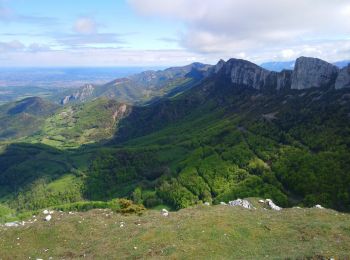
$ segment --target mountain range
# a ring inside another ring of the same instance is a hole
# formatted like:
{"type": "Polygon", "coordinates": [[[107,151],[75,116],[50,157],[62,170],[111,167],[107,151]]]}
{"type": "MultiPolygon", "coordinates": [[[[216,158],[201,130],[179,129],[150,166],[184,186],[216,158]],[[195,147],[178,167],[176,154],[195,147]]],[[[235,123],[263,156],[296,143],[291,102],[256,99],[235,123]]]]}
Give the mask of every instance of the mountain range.
{"type": "Polygon", "coordinates": [[[87,85],[78,90],[55,97],[61,106],[41,98],[29,98],[0,106],[1,129],[0,158],[0,201],[20,212],[85,200],[109,200],[114,198],[127,197],[150,208],[163,205],[178,209],[204,202],[218,203],[241,197],[258,197],[271,198],[280,205],[286,207],[297,205],[310,206],[317,204],[344,211],[350,211],[350,137],[350,66],[340,69],[336,66],[316,58],[301,57],[296,60],[294,70],[270,71],[248,61],[237,59],[221,60],[214,66],[196,63],[183,67],[170,68],[163,71],[149,71],[113,81],[104,85],[87,85]]]}

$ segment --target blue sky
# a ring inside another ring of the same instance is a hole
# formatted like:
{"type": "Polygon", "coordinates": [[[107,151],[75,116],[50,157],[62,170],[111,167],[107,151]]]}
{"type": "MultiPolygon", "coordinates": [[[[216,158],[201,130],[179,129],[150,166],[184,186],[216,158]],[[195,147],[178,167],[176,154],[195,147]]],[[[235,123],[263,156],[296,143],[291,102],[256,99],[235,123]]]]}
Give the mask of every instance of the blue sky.
{"type": "Polygon", "coordinates": [[[195,61],[214,63],[221,58],[226,59],[232,57],[245,58],[258,63],[266,61],[290,60],[302,55],[319,57],[331,61],[350,59],[350,4],[348,0],[264,0],[175,0],[50,0],[0,0],[0,66],[165,66],[186,64],[195,61]]]}

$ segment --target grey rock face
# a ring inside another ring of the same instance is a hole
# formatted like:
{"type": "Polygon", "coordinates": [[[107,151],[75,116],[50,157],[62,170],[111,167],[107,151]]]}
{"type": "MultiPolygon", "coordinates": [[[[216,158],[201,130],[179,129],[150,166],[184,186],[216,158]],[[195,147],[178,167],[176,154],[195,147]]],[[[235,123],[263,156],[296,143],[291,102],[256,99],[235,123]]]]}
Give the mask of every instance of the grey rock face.
{"type": "Polygon", "coordinates": [[[277,73],[277,77],[276,88],[278,90],[286,89],[290,89],[291,88],[292,76],[292,72],[294,71],[288,70],[284,70],[279,73],[277,73]]]}
{"type": "Polygon", "coordinates": [[[335,86],[336,89],[349,88],[350,86],[350,63],[348,66],[342,69],[341,69],[336,81],[335,86]]]}
{"type": "Polygon", "coordinates": [[[255,89],[261,89],[265,88],[269,84],[273,83],[274,78],[272,73],[252,63],[245,61],[232,59],[227,62],[225,67],[226,71],[225,70],[226,75],[230,75],[231,81],[233,84],[240,85],[244,85],[249,86],[255,89]]]}
{"type": "Polygon", "coordinates": [[[315,87],[319,88],[320,87],[327,87],[333,85],[338,75],[339,69],[335,66],[329,63],[322,60],[315,58],[301,57],[296,60],[295,68],[293,72],[292,77],[291,88],[300,90],[315,87]]]}
{"type": "Polygon", "coordinates": [[[64,105],[71,101],[77,100],[84,101],[93,95],[94,87],[94,86],[90,84],[87,84],[81,88],[76,92],[73,94],[69,96],[65,96],[61,101],[61,104],[64,105]]]}
{"type": "Polygon", "coordinates": [[[225,61],[221,59],[216,65],[213,69],[214,69],[214,73],[218,73],[223,67],[225,65],[225,61]]]}
{"type": "Polygon", "coordinates": [[[251,87],[258,90],[274,90],[289,89],[291,84],[291,79],[292,71],[285,70],[279,73],[269,71],[255,64],[248,61],[237,59],[231,59],[225,63],[221,60],[215,67],[214,71],[216,74],[220,73],[225,75],[228,79],[229,78],[232,84],[251,87]]]}

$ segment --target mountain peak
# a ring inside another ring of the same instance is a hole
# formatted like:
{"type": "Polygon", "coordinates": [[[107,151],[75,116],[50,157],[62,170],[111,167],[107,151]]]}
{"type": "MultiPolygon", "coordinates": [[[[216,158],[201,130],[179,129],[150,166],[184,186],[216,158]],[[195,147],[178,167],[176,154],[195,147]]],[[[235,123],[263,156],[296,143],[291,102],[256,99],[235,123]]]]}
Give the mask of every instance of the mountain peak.
{"type": "Polygon", "coordinates": [[[296,60],[295,67],[293,72],[291,89],[305,89],[315,87],[326,87],[334,85],[339,72],[339,69],[334,65],[320,59],[316,58],[306,57],[302,56],[296,60]]]}

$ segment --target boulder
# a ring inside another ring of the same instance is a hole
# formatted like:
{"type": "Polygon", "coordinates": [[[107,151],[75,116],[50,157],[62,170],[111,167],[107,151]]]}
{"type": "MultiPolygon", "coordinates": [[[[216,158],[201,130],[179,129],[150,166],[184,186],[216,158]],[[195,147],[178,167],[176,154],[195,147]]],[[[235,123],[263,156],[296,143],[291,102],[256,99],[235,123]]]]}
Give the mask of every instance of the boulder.
{"type": "Polygon", "coordinates": [[[325,208],[318,204],[314,206],[314,208],[323,209],[325,208]]]}
{"type": "Polygon", "coordinates": [[[238,200],[230,201],[229,201],[228,205],[233,206],[240,206],[247,209],[253,209],[253,207],[249,201],[248,200],[240,199],[236,199],[238,200]]]}
{"type": "Polygon", "coordinates": [[[228,204],[224,202],[220,202],[220,205],[226,205],[228,204]]]}
{"type": "Polygon", "coordinates": [[[163,208],[161,212],[162,216],[166,216],[165,217],[169,216],[169,214],[168,210],[164,209],[163,208]]]}
{"type": "Polygon", "coordinates": [[[291,88],[299,90],[312,88],[314,87],[318,88],[323,87],[329,87],[334,85],[339,72],[339,69],[334,65],[322,60],[315,58],[303,57],[299,57],[296,61],[294,70],[292,74],[291,84],[291,88]]]}
{"type": "Polygon", "coordinates": [[[43,212],[44,215],[48,215],[49,213],[49,211],[45,209],[43,212]]]}
{"type": "Polygon", "coordinates": [[[335,89],[337,89],[350,88],[350,63],[348,66],[340,70],[340,71],[335,84],[335,89]]]}
{"type": "Polygon", "coordinates": [[[52,216],[50,215],[46,215],[48,216],[45,216],[44,220],[46,221],[50,221],[52,218],[52,216]]]}
{"type": "Polygon", "coordinates": [[[267,199],[265,200],[266,204],[270,207],[270,209],[278,211],[282,210],[283,209],[275,204],[274,203],[271,199],[267,199]]]}

